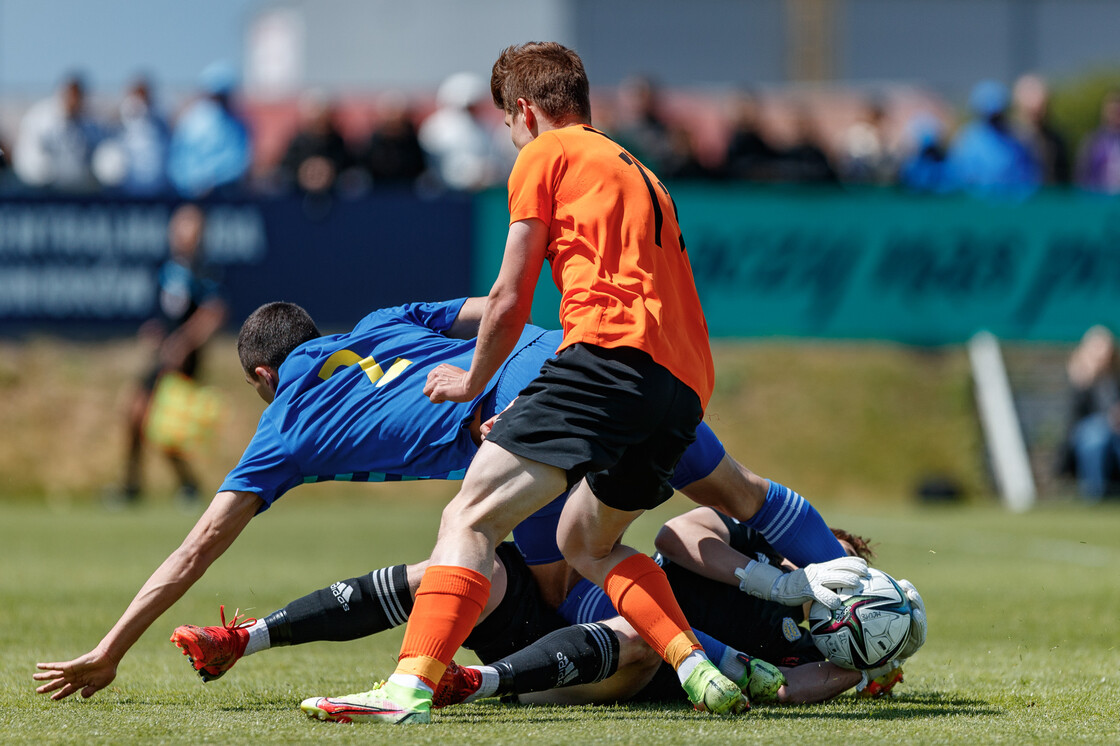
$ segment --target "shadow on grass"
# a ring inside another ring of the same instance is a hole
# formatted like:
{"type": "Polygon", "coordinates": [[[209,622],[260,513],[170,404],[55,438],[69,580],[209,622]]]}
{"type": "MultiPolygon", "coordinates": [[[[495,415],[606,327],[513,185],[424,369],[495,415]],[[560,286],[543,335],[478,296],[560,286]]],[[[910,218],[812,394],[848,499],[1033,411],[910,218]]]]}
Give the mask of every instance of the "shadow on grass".
{"type": "MultiPolygon", "coordinates": [[[[983,700],[935,693],[924,693],[884,700],[861,700],[849,699],[816,705],[794,706],[755,706],[745,717],[775,721],[820,720],[867,721],[912,721],[946,716],[983,717],[1003,714],[1003,709],[983,700]]],[[[550,723],[593,720],[604,721],[648,721],[652,715],[662,722],[691,721],[704,717],[680,703],[646,703],[603,706],[529,705],[511,705],[494,702],[481,702],[470,706],[449,708],[438,711],[435,715],[440,721],[451,724],[485,724],[514,720],[525,723],[550,723]]]]}

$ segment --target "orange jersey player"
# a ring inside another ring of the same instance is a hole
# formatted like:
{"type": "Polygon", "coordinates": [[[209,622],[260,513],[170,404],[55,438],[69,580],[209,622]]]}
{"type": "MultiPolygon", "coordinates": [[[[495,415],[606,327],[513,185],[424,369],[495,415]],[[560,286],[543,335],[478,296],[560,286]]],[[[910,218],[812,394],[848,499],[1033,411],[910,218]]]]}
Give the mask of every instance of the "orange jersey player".
{"type": "MultiPolygon", "coordinates": [[[[652,559],[619,542],[626,528],[642,511],[657,506],[673,495],[668,482],[680,457],[692,440],[712,390],[714,375],[707,330],[671,198],[655,176],[626,151],[591,126],[589,84],[579,55],[559,44],[535,42],[506,48],[492,67],[491,90],[520,153],[509,181],[510,226],[502,265],[483,312],[476,349],[468,371],[445,364],[430,371],[425,391],[434,402],[471,400],[481,392],[512,349],[527,319],[537,278],[547,258],[561,294],[560,320],[564,337],[558,353],[498,419],[468,469],[461,490],[443,511],[437,542],[417,593],[396,669],[384,685],[354,695],[305,699],[300,708],[318,719],[404,723],[429,722],[433,690],[477,620],[489,596],[495,546],[520,521],[570,488],[557,530],[558,545],[571,568],[606,591],[615,608],[674,670],[696,709],[731,715],[749,707],[745,695],[709,661],[676,601],[664,572],[652,559]]],[[[808,573],[797,588],[763,570],[768,593],[786,598],[814,598],[808,573]]],[[[746,496],[711,505],[736,518],[749,520],[761,507],[746,496]]],[[[862,560],[839,559],[856,565],[843,573],[853,586],[866,567],[862,560]]],[[[566,571],[551,581],[565,591],[572,578],[566,571]]]]}

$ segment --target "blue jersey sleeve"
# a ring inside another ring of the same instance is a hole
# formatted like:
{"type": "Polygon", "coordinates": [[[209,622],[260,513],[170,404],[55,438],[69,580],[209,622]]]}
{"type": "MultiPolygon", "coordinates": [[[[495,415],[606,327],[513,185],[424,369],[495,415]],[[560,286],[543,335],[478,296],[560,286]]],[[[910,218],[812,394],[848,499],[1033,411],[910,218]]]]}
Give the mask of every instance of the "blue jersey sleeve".
{"type": "Polygon", "coordinates": [[[266,509],[285,492],[302,483],[303,479],[277,431],[264,417],[237,465],[225,478],[218,491],[239,491],[256,493],[264,502],[262,511],[266,509]]]}
{"type": "Polygon", "coordinates": [[[413,303],[375,311],[363,319],[354,329],[352,334],[357,334],[382,324],[388,319],[397,318],[442,334],[451,328],[468,298],[464,297],[448,301],[413,303]]]}

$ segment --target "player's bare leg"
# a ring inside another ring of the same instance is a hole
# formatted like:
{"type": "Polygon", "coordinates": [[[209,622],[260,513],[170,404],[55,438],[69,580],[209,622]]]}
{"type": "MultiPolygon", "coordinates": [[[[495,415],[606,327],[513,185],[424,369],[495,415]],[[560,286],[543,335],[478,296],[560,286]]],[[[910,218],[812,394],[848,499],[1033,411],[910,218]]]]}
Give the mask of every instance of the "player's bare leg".
{"type": "Polygon", "coordinates": [[[737,686],[720,673],[707,657],[675,599],[666,576],[654,560],[619,542],[625,530],[643,511],[623,511],[608,506],[597,499],[585,480],[571,490],[559,522],[557,537],[560,548],[573,568],[606,591],[617,611],[633,626],[658,654],[676,670],[683,686],[696,707],[721,714],[730,714],[747,709],[749,705],[737,686]]]}
{"type": "Polygon", "coordinates": [[[466,475],[461,490],[443,511],[436,547],[418,591],[397,668],[383,688],[338,698],[314,698],[303,701],[301,708],[310,715],[323,719],[407,723],[428,722],[433,692],[453,656],[473,628],[490,594],[489,574],[493,565],[495,545],[526,517],[548,503],[567,487],[563,470],[517,456],[490,442],[484,442],[466,475]]]}

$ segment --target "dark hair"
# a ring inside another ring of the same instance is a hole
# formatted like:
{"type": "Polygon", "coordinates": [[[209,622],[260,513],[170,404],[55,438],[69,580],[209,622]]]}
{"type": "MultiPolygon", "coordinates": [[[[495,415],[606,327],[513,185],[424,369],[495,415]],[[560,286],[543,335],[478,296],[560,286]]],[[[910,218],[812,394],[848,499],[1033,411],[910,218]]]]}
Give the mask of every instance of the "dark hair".
{"type": "Polygon", "coordinates": [[[869,561],[877,555],[871,547],[868,539],[851,533],[843,529],[835,528],[831,528],[833,535],[839,540],[848,542],[853,548],[857,556],[869,561]]]}
{"type": "Polygon", "coordinates": [[[555,42],[530,42],[511,46],[503,49],[492,68],[491,91],[495,105],[507,113],[516,113],[516,100],[521,98],[531,101],[551,120],[562,120],[574,117],[585,123],[591,122],[589,83],[581,58],[573,51],[555,42]]]}
{"type": "Polygon", "coordinates": [[[292,351],[305,342],[318,338],[321,334],[310,315],[300,306],[285,302],[272,302],[259,307],[244,322],[239,333],[237,345],[239,358],[244,371],[249,372],[262,365],[278,368],[292,351]]]}

